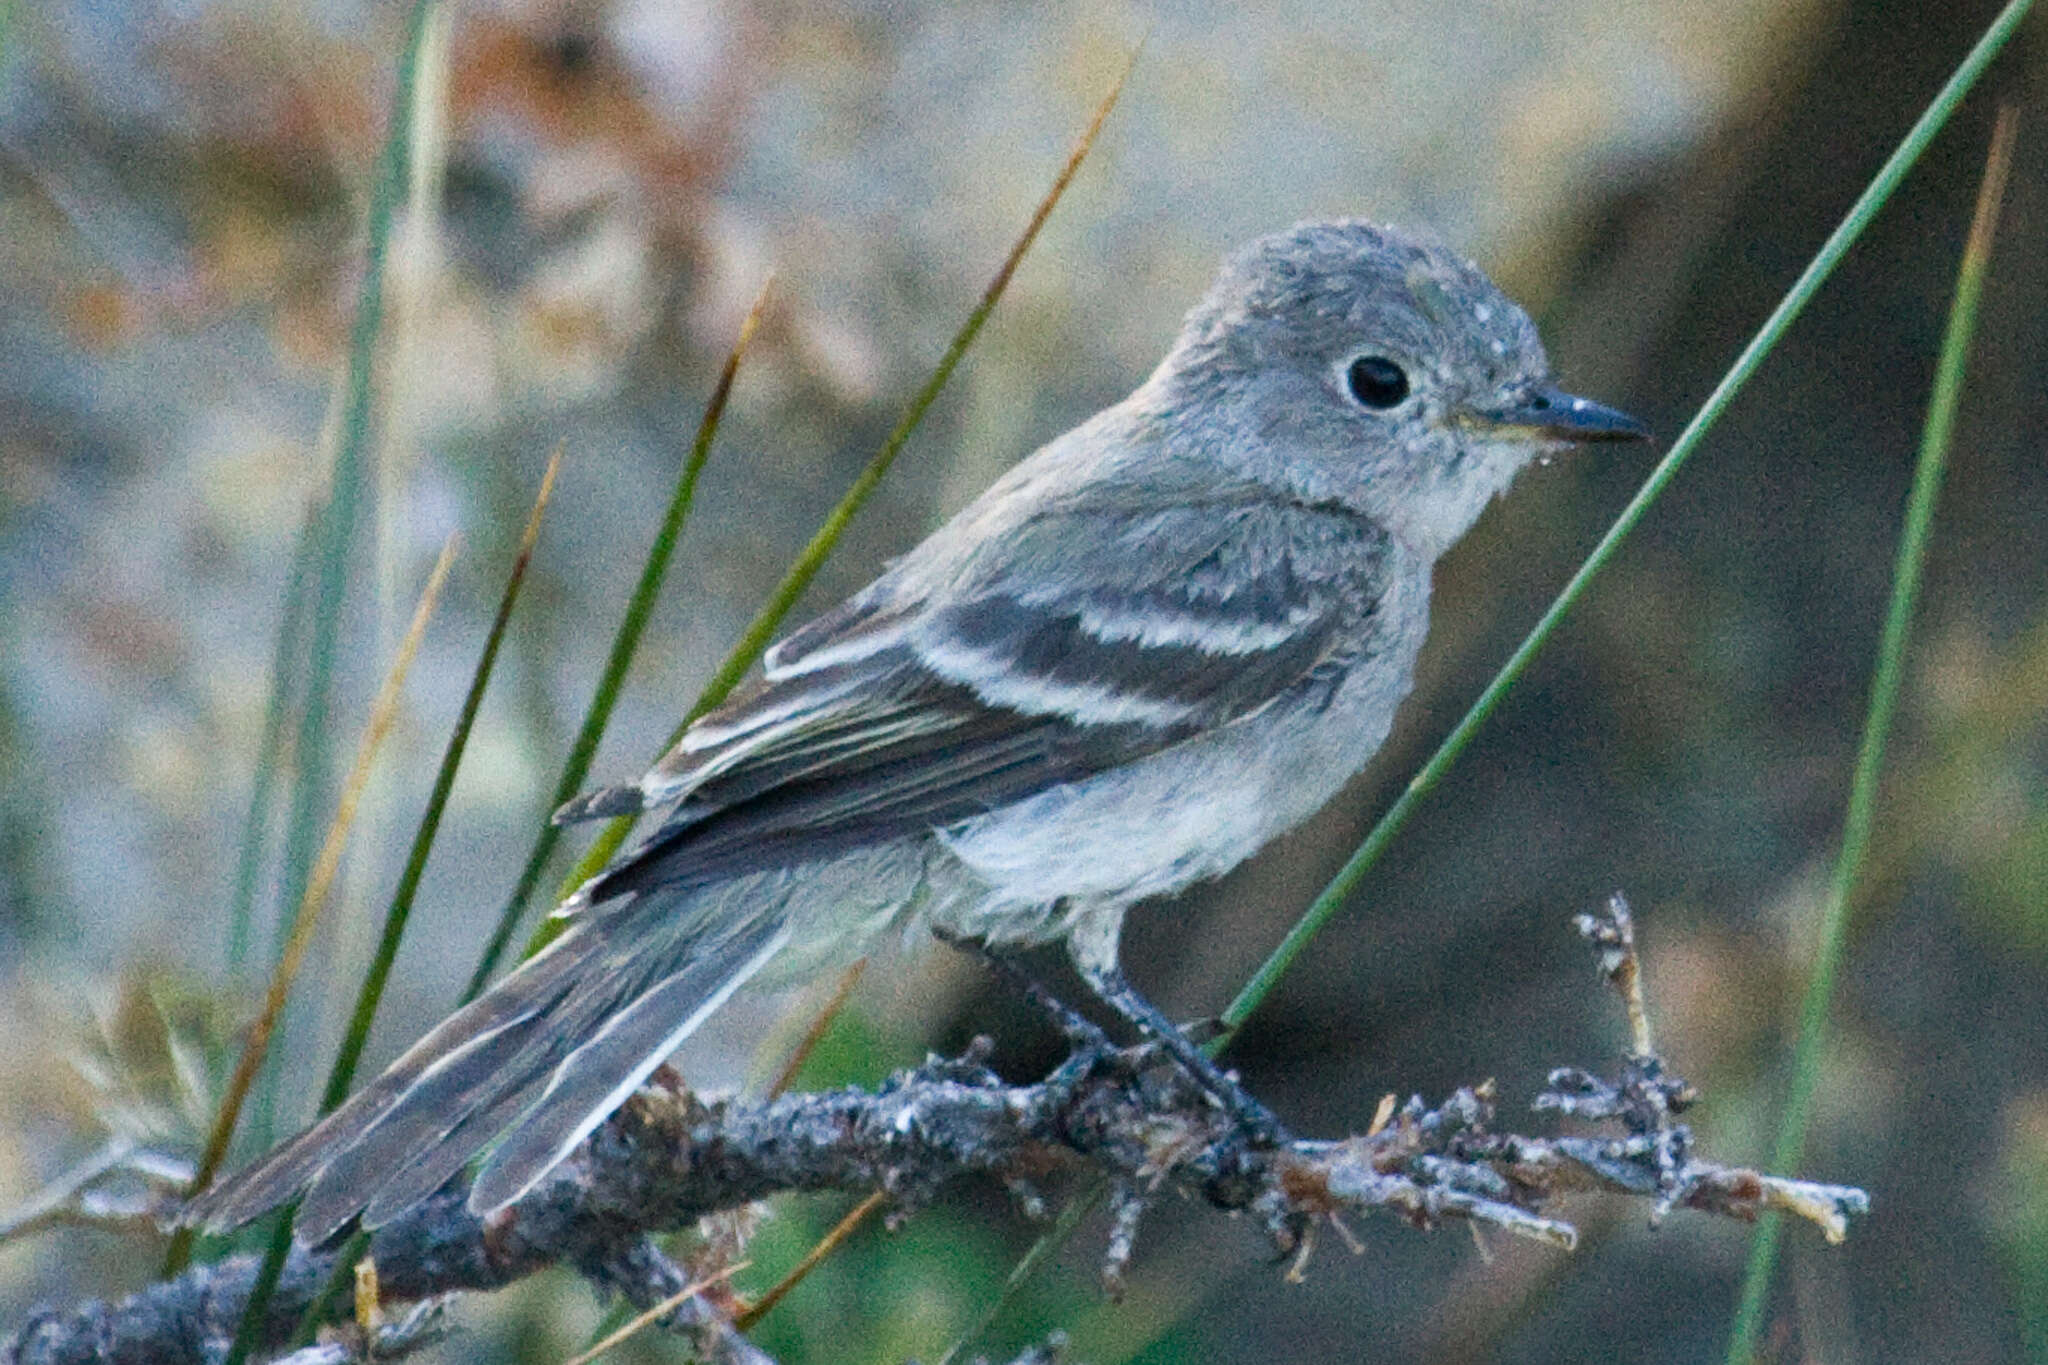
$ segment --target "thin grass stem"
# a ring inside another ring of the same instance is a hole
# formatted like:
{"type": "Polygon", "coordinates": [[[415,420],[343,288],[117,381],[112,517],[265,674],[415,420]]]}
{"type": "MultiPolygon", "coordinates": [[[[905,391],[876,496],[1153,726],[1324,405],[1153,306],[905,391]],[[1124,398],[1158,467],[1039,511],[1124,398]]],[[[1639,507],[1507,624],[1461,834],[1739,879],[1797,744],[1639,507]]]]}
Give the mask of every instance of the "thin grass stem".
{"type": "Polygon", "coordinates": [[[292,1217],[296,1204],[277,1215],[248,1305],[238,1322],[236,1331],[223,1365],[244,1365],[257,1343],[268,1307],[290,1252],[293,1239],[292,1217]]]}
{"type": "Polygon", "coordinates": [[[563,1365],[590,1365],[601,1356],[648,1328],[692,1298],[749,1266],[750,1261],[739,1261],[689,1285],[634,1317],[586,1349],[565,1361],[563,1365]]]}
{"type": "MultiPolygon", "coordinates": [[[[714,388],[619,627],[606,664],[558,780],[548,810],[549,816],[581,789],[663,585],[678,540],[692,508],[698,481],[709,455],[739,369],[769,300],[773,276],[762,286],[743,321],[714,388]]],[[[461,998],[466,1002],[479,994],[495,970],[560,838],[561,828],[546,817],[461,998]]]]}
{"type": "Polygon", "coordinates": [[[784,1061],[766,1092],[770,1098],[784,1094],[794,1082],[833,1022],[844,1008],[867,966],[869,959],[863,956],[842,971],[824,1004],[816,1013],[803,1036],[784,1061]]]}
{"type": "Polygon", "coordinates": [[[229,900],[227,966],[231,976],[239,977],[246,961],[251,936],[256,883],[262,863],[266,831],[277,773],[282,767],[286,727],[291,714],[293,693],[293,661],[302,636],[309,563],[319,514],[309,511],[294,544],[272,660],[263,726],[256,757],[256,766],[229,900]]]}
{"type": "MultiPolygon", "coordinates": [[[[371,427],[377,345],[383,317],[385,269],[396,206],[405,188],[420,53],[433,0],[415,0],[400,55],[391,127],[380,148],[370,185],[362,282],[348,348],[339,431],[318,538],[316,581],[294,755],[294,778],[286,825],[274,950],[279,953],[296,928],[290,918],[302,904],[321,821],[331,802],[333,754],[329,750],[332,692],[343,617],[350,596],[351,556],[366,483],[364,468],[371,427]]],[[[253,1126],[257,1138],[268,1141],[274,1104],[273,1086],[267,1082],[259,1094],[253,1126]]]]}
{"type": "Polygon", "coordinates": [[[1056,1217],[1053,1225],[1030,1246],[1012,1268],[1001,1289],[976,1320],[953,1342],[939,1359],[936,1365],[954,1365],[964,1351],[985,1335],[1053,1253],[1071,1237],[1085,1218],[1103,1203],[1109,1192],[1109,1181],[1098,1178],[1085,1190],[1075,1195],[1056,1217]]]}
{"type": "Polygon", "coordinates": [[[798,1262],[781,1280],[734,1319],[734,1326],[741,1331],[749,1331],[819,1265],[845,1242],[862,1224],[889,1200],[885,1190],[875,1190],[839,1220],[798,1262]]]}
{"type": "MultiPolygon", "coordinates": [[[[342,614],[349,588],[349,557],[363,493],[363,463],[370,432],[377,344],[383,316],[383,282],[396,205],[405,189],[419,54],[433,0],[417,0],[410,13],[399,61],[391,124],[381,147],[373,176],[367,216],[363,274],[347,356],[339,439],[330,478],[330,492],[317,534],[316,576],[304,695],[296,746],[297,773],[286,845],[285,886],[280,903],[293,908],[303,903],[320,815],[327,807],[330,763],[326,732],[342,614]]],[[[279,943],[290,937],[291,925],[282,924],[279,943]]]]}
{"type": "Polygon", "coordinates": [[[319,1109],[324,1115],[346,1097],[388,978],[477,714],[489,682],[533,552],[562,458],[559,448],[549,462],[522,535],[482,652],[444,754],[404,867],[390,902],[376,952],[363,980],[349,1026],[331,1072],[319,1109]]]}
{"type": "MultiPolygon", "coordinates": [[[[217,1110],[212,1129],[188,1192],[188,1198],[206,1189],[226,1155],[245,1098],[267,1054],[269,1043],[288,1000],[335,876],[377,754],[394,720],[402,688],[454,558],[455,543],[452,537],[445,546],[423,592],[411,626],[373,706],[337,808],[307,882],[304,899],[293,918],[294,927],[275,968],[262,1006],[217,1110]]],[[[191,1230],[183,1228],[173,1240],[171,1254],[177,1263],[167,1267],[167,1275],[182,1267],[191,1243],[191,1230]]]]}
{"type": "MultiPolygon", "coordinates": [[[[1799,1166],[1828,1039],[1828,1012],[1845,949],[1850,915],[1869,840],[1885,753],[1903,677],[1905,652],[1921,584],[1934,512],[1939,497],[2011,161],[2017,123],[2013,109],[2002,109],[1993,136],[1947,320],[1895,562],[1894,575],[1840,844],[1821,911],[1819,938],[1801,1008],[1789,1088],[1769,1170],[1786,1175],[1799,1166]]],[[[1766,1213],[1753,1239],[1726,1357],[1730,1365],[1747,1365],[1754,1358],[1782,1229],[1781,1216],[1766,1213]]]]}

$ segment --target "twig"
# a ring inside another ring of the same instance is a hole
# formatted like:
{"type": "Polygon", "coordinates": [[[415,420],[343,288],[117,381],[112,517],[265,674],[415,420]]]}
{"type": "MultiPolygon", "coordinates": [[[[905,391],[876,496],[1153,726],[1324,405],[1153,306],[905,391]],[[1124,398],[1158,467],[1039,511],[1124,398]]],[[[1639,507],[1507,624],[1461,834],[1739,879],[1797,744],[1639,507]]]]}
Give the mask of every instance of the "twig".
{"type": "MultiPolygon", "coordinates": [[[[1099,1170],[1119,1191],[1106,1271],[1120,1272],[1147,1204],[1169,1187],[1223,1211],[1248,1213],[1280,1253],[1297,1253],[1317,1225],[1383,1209],[1422,1229],[1456,1218],[1571,1248],[1577,1233],[1548,1206],[1575,1191],[1602,1190],[1650,1200],[1653,1218],[1678,1207],[1750,1221],[1768,1208],[1800,1213],[1834,1242],[1869,1204],[1860,1189],[1787,1179],[1701,1160],[1677,1115],[1696,1097],[1653,1053],[1632,1052],[1612,1079],[1560,1067],[1535,1107],[1604,1127],[1597,1135],[1534,1137],[1498,1132],[1492,1086],[1461,1089],[1433,1108],[1416,1096],[1359,1137],[1251,1147],[1207,1094],[1152,1048],[1088,1050],[1083,1067],[1066,1062],[1044,1084],[1009,1086],[986,1068],[985,1040],[957,1059],[932,1058],[871,1092],[855,1089],[708,1105],[674,1086],[644,1089],[540,1190],[489,1221],[468,1213],[461,1179],[373,1236],[380,1300],[397,1303],[502,1286],[552,1264],[566,1264],[642,1308],[659,1302],[693,1280],[654,1248],[649,1238],[780,1192],[883,1191],[903,1216],[964,1177],[990,1178],[1032,1200],[1040,1183],[1064,1171],[1099,1170]]],[[[115,1304],[92,1303],[35,1318],[0,1345],[0,1365],[42,1365],[109,1358],[196,1363],[237,1316],[257,1268],[246,1255],[197,1269],[115,1304]]],[[[333,1271],[337,1249],[293,1249],[266,1319],[274,1346],[333,1271]]],[[[765,1361],[702,1299],[684,1323],[707,1359],[765,1361]]],[[[1630,933],[1612,908],[1581,923],[1604,955],[1632,954],[1630,933]]]]}
{"type": "Polygon", "coordinates": [[[740,1261],[725,1267],[713,1275],[700,1279],[670,1295],[637,1315],[587,1349],[570,1358],[564,1365],[589,1365],[604,1354],[655,1324],[662,1317],[677,1310],[704,1290],[745,1268],[750,1262],[740,1261]]]}

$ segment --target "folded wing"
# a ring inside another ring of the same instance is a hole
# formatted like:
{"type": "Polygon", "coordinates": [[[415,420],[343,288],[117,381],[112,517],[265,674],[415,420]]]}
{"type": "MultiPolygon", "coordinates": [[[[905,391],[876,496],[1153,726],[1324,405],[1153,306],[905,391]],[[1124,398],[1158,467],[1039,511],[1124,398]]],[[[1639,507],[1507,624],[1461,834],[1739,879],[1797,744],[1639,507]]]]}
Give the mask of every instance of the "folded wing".
{"type": "Polygon", "coordinates": [[[758,683],[696,725],[640,786],[647,802],[683,796],[668,820],[586,889],[592,903],[631,891],[699,885],[763,868],[792,865],[962,820],[1145,756],[1256,711],[1292,689],[1326,686],[1375,605],[1365,590],[1380,543],[1372,527],[1334,514],[1251,500],[1226,517],[1189,507],[1143,516],[1078,513],[1041,517],[951,591],[904,604],[877,590],[785,642],[758,683]],[[1084,559],[1048,574],[1035,560],[1069,546],[1091,546],[1084,559]]]}

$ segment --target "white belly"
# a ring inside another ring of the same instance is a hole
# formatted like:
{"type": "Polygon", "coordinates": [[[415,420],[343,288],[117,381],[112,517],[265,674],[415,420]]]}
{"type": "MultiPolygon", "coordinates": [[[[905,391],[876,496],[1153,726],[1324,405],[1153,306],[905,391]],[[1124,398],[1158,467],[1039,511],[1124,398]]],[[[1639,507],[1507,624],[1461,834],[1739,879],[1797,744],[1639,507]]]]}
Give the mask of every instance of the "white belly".
{"type": "Polygon", "coordinates": [[[1093,906],[1123,906],[1219,876],[1320,809],[1377,752],[1412,681],[1413,661],[1426,627],[1426,574],[1405,602],[1387,604],[1396,619],[1408,618],[1413,628],[1389,633],[1406,638],[1354,669],[1325,707],[1259,711],[1213,733],[1081,782],[1053,789],[940,832],[944,845],[987,892],[943,899],[930,908],[940,926],[996,939],[1038,940],[1059,932],[1069,913],[1093,906]]]}

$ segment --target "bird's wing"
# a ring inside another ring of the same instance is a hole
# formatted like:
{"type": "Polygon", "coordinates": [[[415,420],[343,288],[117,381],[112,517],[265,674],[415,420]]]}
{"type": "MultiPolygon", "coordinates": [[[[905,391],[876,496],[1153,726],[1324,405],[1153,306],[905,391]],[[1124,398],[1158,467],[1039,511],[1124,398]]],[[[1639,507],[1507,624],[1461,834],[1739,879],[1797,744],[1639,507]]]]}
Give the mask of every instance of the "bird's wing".
{"type": "Polygon", "coordinates": [[[581,815],[683,797],[668,820],[589,888],[590,900],[787,865],[957,821],[1136,759],[1254,712],[1294,688],[1326,685],[1362,637],[1386,545],[1374,527],[1349,516],[1259,498],[1149,510],[1083,508],[1052,512],[977,550],[945,592],[905,601],[868,593],[784,641],[755,685],[700,721],[641,785],[586,799],[581,815]]]}

